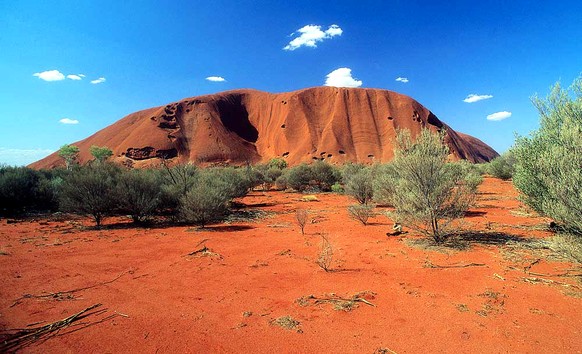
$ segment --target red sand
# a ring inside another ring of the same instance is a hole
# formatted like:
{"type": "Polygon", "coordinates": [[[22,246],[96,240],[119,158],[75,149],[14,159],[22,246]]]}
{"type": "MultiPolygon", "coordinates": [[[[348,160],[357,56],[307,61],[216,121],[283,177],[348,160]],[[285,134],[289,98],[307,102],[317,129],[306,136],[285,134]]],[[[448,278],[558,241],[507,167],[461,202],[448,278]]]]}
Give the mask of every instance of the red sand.
{"type": "MultiPolygon", "coordinates": [[[[264,162],[276,157],[284,158],[290,166],[319,159],[339,165],[348,161],[362,163],[387,162],[392,159],[397,129],[409,129],[414,137],[424,126],[432,131],[447,129],[446,141],[454,159],[462,158],[474,162],[486,162],[498,156],[493,149],[476,138],[456,132],[438,119],[432,112],[410,97],[387,90],[354,88],[317,87],[292,92],[275,94],[254,90],[236,90],[185,99],[160,107],[152,108],[133,113],[74,145],[80,148],[80,163],[92,159],[88,148],[93,145],[112,148],[114,161],[138,167],[160,165],[159,156],[165,156],[171,162],[208,164],[219,163],[242,164],[264,162]]],[[[32,164],[32,168],[49,168],[65,164],[56,153],[32,164]]]]}
{"type": "MultiPolygon", "coordinates": [[[[539,258],[530,253],[523,253],[521,258],[504,258],[499,245],[476,245],[467,251],[438,251],[409,247],[401,237],[386,237],[392,223],[384,216],[375,217],[371,225],[363,226],[347,217],[346,205],[353,203],[348,197],[331,194],[318,194],[319,202],[300,202],[300,194],[258,191],[241,200],[249,209],[270,212],[267,217],[253,221],[216,225],[204,231],[194,231],[185,226],[162,228],[134,228],[121,219],[109,219],[104,230],[82,230],[77,221],[32,220],[8,224],[4,219],[0,224],[0,250],[9,255],[0,255],[0,323],[3,328],[20,328],[35,322],[60,320],[93,304],[102,303],[109,312],[86,321],[95,321],[109,314],[124,314],[98,324],[27,347],[26,352],[48,353],[65,352],[206,352],[372,353],[379,348],[388,348],[398,353],[441,352],[531,352],[578,353],[582,351],[582,313],[581,284],[572,278],[543,277],[575,286],[523,282],[525,268],[539,258]],[[371,291],[376,295],[366,297],[375,307],[362,303],[350,312],[337,311],[329,304],[301,306],[295,300],[306,295],[322,296],[331,293],[347,297],[362,291],[371,291]],[[15,300],[24,294],[65,291],[109,281],[123,273],[120,278],[111,283],[75,293],[74,299],[54,300],[26,299],[11,308],[15,300]],[[327,235],[335,250],[333,272],[325,272],[314,263],[319,251],[321,234],[327,235]],[[294,209],[308,208],[315,222],[306,225],[306,235],[302,237],[294,219],[294,209]],[[287,330],[271,324],[272,320],[288,314],[301,323],[297,330],[287,330]],[[205,238],[205,245],[223,258],[186,256],[205,238]],[[429,262],[438,265],[482,263],[486,266],[441,269],[425,267],[429,262]]],[[[526,229],[522,226],[548,223],[545,219],[513,215],[519,206],[511,183],[487,178],[480,189],[479,205],[466,220],[472,229],[504,232],[513,236],[538,238],[551,236],[549,232],[526,229]]],[[[575,265],[543,259],[531,267],[530,272],[557,274],[575,265]]],[[[86,226],[90,220],[79,219],[86,226]]]]}

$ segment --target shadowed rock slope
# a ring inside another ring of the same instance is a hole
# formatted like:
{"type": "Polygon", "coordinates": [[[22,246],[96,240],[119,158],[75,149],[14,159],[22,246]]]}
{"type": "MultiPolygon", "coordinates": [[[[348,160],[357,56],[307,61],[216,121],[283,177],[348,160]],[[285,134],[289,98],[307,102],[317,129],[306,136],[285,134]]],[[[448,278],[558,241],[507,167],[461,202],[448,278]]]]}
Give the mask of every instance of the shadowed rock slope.
{"type": "MultiPolygon", "coordinates": [[[[286,93],[273,94],[249,89],[231,91],[185,99],[174,103],[133,113],[87,138],[73,144],[80,148],[80,162],[91,160],[89,149],[91,145],[106,146],[113,150],[115,161],[139,167],[157,165],[162,158],[173,162],[190,162],[204,164],[238,164],[263,162],[275,157],[284,158],[291,165],[318,160],[341,164],[349,161],[366,163],[391,161],[393,154],[393,146],[397,129],[410,129],[414,137],[424,126],[434,131],[446,129],[446,141],[454,159],[466,159],[472,162],[487,162],[498,155],[492,148],[476,138],[456,132],[438,119],[434,114],[410,97],[386,90],[353,88],[317,87],[286,93]]],[[[64,164],[56,153],[30,165],[35,168],[49,168],[64,164]]]]}

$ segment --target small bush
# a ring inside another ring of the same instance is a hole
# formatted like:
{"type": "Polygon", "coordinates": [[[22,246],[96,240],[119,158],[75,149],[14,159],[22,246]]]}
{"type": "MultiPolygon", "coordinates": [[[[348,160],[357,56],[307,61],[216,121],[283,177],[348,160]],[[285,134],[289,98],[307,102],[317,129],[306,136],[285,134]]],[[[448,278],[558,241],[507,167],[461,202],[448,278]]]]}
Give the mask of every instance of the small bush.
{"type": "Polygon", "coordinates": [[[409,131],[399,131],[397,138],[397,145],[395,151],[395,158],[389,167],[382,169],[387,175],[382,177],[383,185],[379,186],[382,195],[395,209],[392,215],[395,220],[407,226],[432,237],[437,244],[443,242],[449,234],[448,225],[454,220],[463,216],[474,201],[479,178],[476,170],[471,171],[468,167],[461,164],[447,163],[448,148],[444,143],[445,132],[434,134],[424,128],[415,141],[412,141],[409,131]]]}
{"type": "Polygon", "coordinates": [[[373,176],[372,172],[370,168],[363,168],[360,169],[350,176],[345,176],[345,193],[355,199],[361,204],[368,204],[372,200],[374,195],[373,180],[373,176]]]}
{"type": "Polygon", "coordinates": [[[209,179],[213,179],[220,185],[224,192],[230,199],[243,197],[247,194],[252,186],[252,183],[243,169],[239,169],[230,167],[225,168],[211,168],[204,170],[204,174],[208,176],[209,179]]]}
{"type": "Polygon", "coordinates": [[[360,222],[364,225],[367,225],[368,219],[374,216],[375,214],[374,210],[375,206],[368,204],[359,204],[353,205],[348,206],[348,212],[351,218],[360,222]]]}
{"type": "Polygon", "coordinates": [[[329,241],[326,236],[322,235],[321,237],[322,239],[318,256],[316,263],[319,267],[328,272],[331,270],[331,266],[333,261],[333,254],[334,252],[333,247],[329,241]]]}
{"type": "Polygon", "coordinates": [[[345,192],[344,187],[340,184],[336,182],[336,183],[331,186],[331,191],[335,193],[342,194],[345,192]]]}
{"type": "Polygon", "coordinates": [[[117,210],[119,203],[116,192],[116,186],[121,170],[115,165],[108,163],[103,164],[82,166],[76,168],[69,174],[65,177],[60,189],[60,207],[63,211],[92,216],[98,228],[103,220],[106,216],[112,215],[117,210]]]}
{"type": "Polygon", "coordinates": [[[155,171],[143,170],[130,170],[124,172],[119,176],[119,180],[117,186],[117,194],[119,198],[120,207],[124,213],[130,214],[135,223],[146,221],[148,217],[154,215],[160,204],[162,195],[162,191],[161,182],[159,176],[155,171]]]}
{"type": "Polygon", "coordinates": [[[181,216],[184,221],[193,223],[203,227],[212,222],[220,221],[225,217],[229,210],[229,205],[231,198],[228,192],[224,190],[224,186],[223,182],[217,180],[210,174],[202,174],[191,187],[189,191],[180,199],[179,211],[181,216]]]}
{"type": "Polygon", "coordinates": [[[198,168],[191,164],[184,164],[171,167],[164,165],[162,170],[157,172],[160,176],[162,187],[162,191],[160,204],[167,212],[174,213],[179,208],[180,200],[194,185],[198,180],[200,172],[198,168]]]}
{"type": "Polygon", "coordinates": [[[302,236],[303,234],[304,236],[304,230],[308,220],[308,213],[306,210],[302,209],[297,209],[296,212],[296,220],[300,228],[302,236]]]}
{"type": "Polygon", "coordinates": [[[0,215],[8,215],[13,216],[33,211],[44,211],[53,210],[56,206],[56,191],[52,182],[52,174],[47,171],[36,171],[26,167],[16,167],[0,166],[0,215]]]}
{"type": "Polygon", "coordinates": [[[340,180],[340,175],[338,169],[327,163],[321,161],[317,161],[311,165],[301,164],[286,171],[285,175],[288,186],[298,191],[314,190],[315,191],[331,191],[331,186],[340,180]]]}
{"type": "Polygon", "coordinates": [[[582,94],[582,75],[574,83],[569,91],[561,88],[559,84],[555,85],[546,99],[534,97],[533,101],[540,114],[540,128],[528,137],[519,137],[513,150],[516,161],[516,165],[513,182],[522,194],[522,199],[524,203],[540,214],[551,218],[569,232],[582,236],[582,94]]]}
{"type": "Polygon", "coordinates": [[[498,157],[493,160],[487,164],[487,172],[494,177],[499,178],[504,180],[508,180],[512,178],[514,172],[515,158],[510,150],[498,157]]]}

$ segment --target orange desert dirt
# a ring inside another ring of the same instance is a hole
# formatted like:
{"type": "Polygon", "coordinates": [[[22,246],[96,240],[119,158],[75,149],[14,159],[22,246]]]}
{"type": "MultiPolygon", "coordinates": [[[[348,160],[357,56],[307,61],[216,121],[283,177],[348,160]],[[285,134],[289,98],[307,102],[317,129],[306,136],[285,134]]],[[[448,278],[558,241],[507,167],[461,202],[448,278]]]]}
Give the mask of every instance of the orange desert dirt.
{"type": "Polygon", "coordinates": [[[28,346],[22,351],[38,353],[88,352],[297,353],[335,353],[522,352],[580,353],[582,349],[582,286],[579,266],[552,257],[544,251],[528,249],[527,245],[553,235],[547,228],[548,220],[525,213],[511,183],[487,177],[480,187],[477,205],[465,219],[467,232],[460,242],[468,247],[465,251],[447,247],[420,247],[424,239],[411,232],[402,236],[387,236],[393,223],[384,215],[376,216],[367,227],[349,218],[346,207],[353,202],[346,196],[328,193],[317,195],[318,201],[304,202],[301,194],[276,191],[255,191],[238,201],[240,205],[230,222],[199,229],[185,225],[147,228],[136,227],[123,218],[109,218],[102,230],[93,229],[89,219],[56,215],[0,223],[0,324],[3,329],[37,326],[60,320],[97,303],[107,311],[86,317],[80,322],[96,324],[86,327],[75,325],[61,330],[60,335],[28,346]],[[323,234],[335,249],[330,272],[326,272],[316,264],[323,234]],[[308,209],[310,219],[303,237],[295,221],[295,209],[308,209]]]}
{"type": "MultiPolygon", "coordinates": [[[[377,89],[316,87],[287,93],[274,94],[250,89],[230,91],[185,99],[164,106],[152,108],[133,113],[81,141],[74,143],[80,150],[79,161],[83,163],[91,159],[90,146],[106,146],[112,150],[115,161],[137,167],[158,166],[161,157],[172,162],[206,164],[222,163],[239,164],[265,162],[273,158],[283,158],[291,165],[321,159],[334,164],[341,164],[349,161],[362,163],[387,162],[392,159],[397,129],[409,129],[414,136],[424,127],[434,131],[445,129],[447,133],[445,140],[450,149],[453,159],[466,159],[472,162],[486,162],[498,156],[493,149],[478,139],[455,131],[437,118],[433,113],[412,98],[395,92],[377,89]]],[[[49,168],[65,164],[56,153],[32,164],[32,168],[49,168]]]]}

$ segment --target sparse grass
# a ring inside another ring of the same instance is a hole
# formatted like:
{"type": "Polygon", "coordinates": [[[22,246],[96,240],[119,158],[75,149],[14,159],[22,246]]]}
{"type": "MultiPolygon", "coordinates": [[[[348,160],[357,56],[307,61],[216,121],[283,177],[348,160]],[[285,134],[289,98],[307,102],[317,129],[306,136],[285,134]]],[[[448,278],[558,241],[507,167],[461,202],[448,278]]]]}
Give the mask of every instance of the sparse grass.
{"type": "Polygon", "coordinates": [[[10,255],[8,252],[3,249],[0,249],[0,256],[6,256],[10,255]]]}
{"type": "Polygon", "coordinates": [[[294,319],[290,316],[289,315],[285,315],[285,316],[280,317],[273,320],[269,323],[272,325],[278,326],[284,329],[289,330],[294,330],[300,333],[302,332],[300,328],[299,329],[300,323],[300,322],[294,319]]]}
{"type": "Polygon", "coordinates": [[[582,239],[573,235],[569,234],[558,234],[548,240],[547,239],[548,246],[551,250],[574,262],[578,263],[582,263],[582,239]]]}
{"type": "Polygon", "coordinates": [[[465,304],[456,304],[455,306],[459,312],[468,312],[470,311],[468,306],[465,304]]]}

